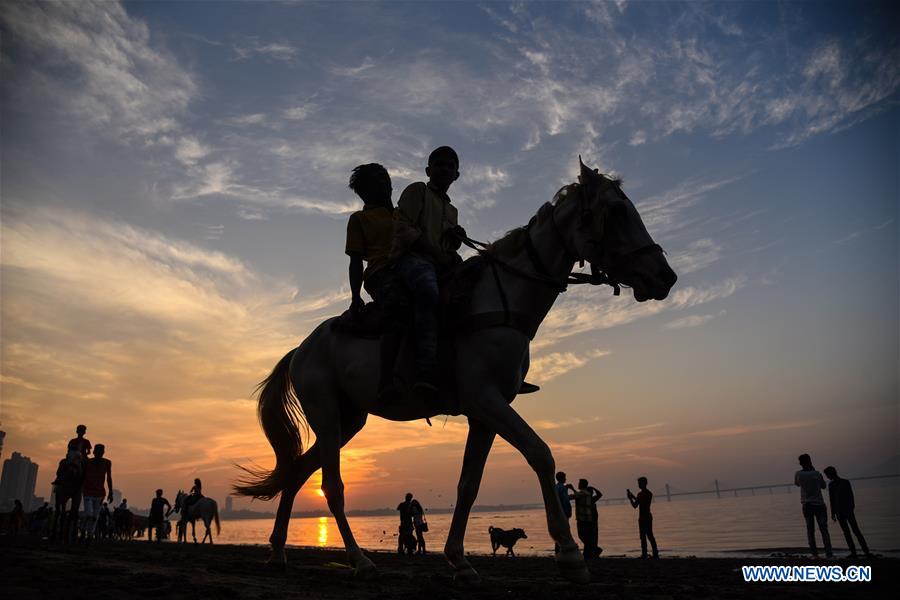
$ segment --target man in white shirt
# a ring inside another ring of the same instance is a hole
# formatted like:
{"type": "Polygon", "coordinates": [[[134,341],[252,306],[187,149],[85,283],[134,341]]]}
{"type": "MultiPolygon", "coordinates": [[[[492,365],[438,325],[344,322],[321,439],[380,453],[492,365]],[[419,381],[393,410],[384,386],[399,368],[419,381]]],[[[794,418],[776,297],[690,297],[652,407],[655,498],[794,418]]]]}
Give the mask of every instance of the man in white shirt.
{"type": "Polygon", "coordinates": [[[827,558],[833,557],[831,543],[827,525],[828,518],[826,505],[821,491],[827,487],[822,474],[813,467],[809,454],[803,454],[797,458],[802,469],[795,473],[795,485],[801,488],[801,500],[802,510],[806,523],[809,546],[814,557],[818,557],[815,535],[815,523],[817,522],[820,530],[827,558]]]}

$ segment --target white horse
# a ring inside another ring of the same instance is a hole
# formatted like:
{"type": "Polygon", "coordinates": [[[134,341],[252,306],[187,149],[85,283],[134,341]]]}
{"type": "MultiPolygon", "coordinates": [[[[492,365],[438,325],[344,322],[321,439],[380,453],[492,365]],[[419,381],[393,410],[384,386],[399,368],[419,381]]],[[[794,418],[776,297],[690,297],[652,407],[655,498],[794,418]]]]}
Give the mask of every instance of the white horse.
{"type": "Polygon", "coordinates": [[[210,524],[214,519],[217,530],[217,536],[220,532],[220,524],[218,508],[215,500],[204,496],[189,506],[185,507],[185,500],[190,496],[182,490],[178,490],[173,510],[182,514],[177,526],[177,542],[186,542],[186,528],[188,521],[192,529],[192,536],[194,543],[197,543],[195,531],[195,519],[203,519],[206,531],[200,543],[205,543],[208,536],[210,544],[214,544],[210,524]]]}
{"type": "MultiPolygon", "coordinates": [[[[480,484],[487,457],[496,434],[520,451],[537,475],[544,502],[549,533],[560,549],[555,558],[563,577],[583,584],[591,579],[554,489],[555,461],[548,446],[511,406],[529,368],[529,343],[557,297],[574,279],[571,271],[576,261],[590,261],[593,274],[590,283],[631,286],[636,301],[664,300],[677,279],[660,248],[650,237],[633,204],[622,192],[618,182],[580,164],[580,183],[567,185],[522,228],[514,230],[487,248],[484,258],[488,264],[475,284],[468,317],[454,329],[457,359],[455,363],[455,411],[468,416],[469,428],[456,504],[444,552],[458,581],[475,585],[481,578],[466,559],[463,542],[468,517],[480,484]]],[[[344,512],[344,496],[340,468],[340,448],[364,427],[368,413],[396,421],[421,419],[448,412],[448,406],[425,406],[408,398],[386,406],[377,402],[379,367],[379,341],[356,338],[333,330],[331,318],[317,327],[298,347],[287,353],[261,385],[258,410],[263,429],[276,454],[276,467],[270,472],[248,470],[252,476],[234,486],[237,493],[269,500],[282,494],[270,540],[272,554],[268,564],[281,569],[286,561],[284,549],[294,497],[307,479],[321,466],[322,488],[357,575],[372,574],[376,567],[358,546],[344,512]],[[308,426],[315,432],[316,442],[304,452],[301,431],[308,426]]],[[[408,352],[399,360],[411,373],[413,362],[408,352]]]]}

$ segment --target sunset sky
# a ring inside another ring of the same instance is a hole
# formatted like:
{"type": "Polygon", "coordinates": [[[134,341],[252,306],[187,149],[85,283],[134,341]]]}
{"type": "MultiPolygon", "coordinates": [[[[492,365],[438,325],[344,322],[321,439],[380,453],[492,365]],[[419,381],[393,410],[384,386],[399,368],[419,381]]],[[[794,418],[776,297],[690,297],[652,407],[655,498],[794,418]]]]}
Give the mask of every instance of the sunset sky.
{"type": "MultiPolygon", "coordinates": [[[[173,494],[201,476],[206,493],[222,500],[239,464],[272,465],[272,452],[255,419],[254,385],[318,323],[350,304],[344,241],[347,216],[361,205],[346,185],[352,167],[378,161],[391,171],[395,200],[405,185],[422,178],[429,150],[448,143],[459,151],[461,177],[449,192],[471,237],[488,241],[525,222],[559,187],[575,180],[579,153],[591,165],[619,174],[654,238],[665,248],[680,279],[666,302],[639,304],[606,288],[573,289],[563,294],[533,343],[531,379],[544,389],[513,404],[553,448],[558,467],[616,497],[645,474],[652,488],[705,489],[716,479],[735,486],[790,481],[800,452],[849,476],[898,471],[898,331],[898,168],[900,164],[900,37],[896,4],[872,2],[617,2],[596,3],[10,2],[2,3],[2,165],[0,429],[7,431],[3,459],[18,450],[40,464],[38,495],[49,496],[49,482],[77,423],[86,423],[90,441],[106,444],[115,483],[135,506],[146,506],[158,486],[173,494]]],[[[431,507],[453,504],[467,425],[462,418],[397,424],[374,418],[342,454],[348,508],[393,506],[410,490],[431,507]]],[[[523,458],[499,440],[489,461],[479,504],[538,502],[539,489],[523,458]]],[[[316,475],[297,500],[297,509],[324,508],[316,475]]]]}

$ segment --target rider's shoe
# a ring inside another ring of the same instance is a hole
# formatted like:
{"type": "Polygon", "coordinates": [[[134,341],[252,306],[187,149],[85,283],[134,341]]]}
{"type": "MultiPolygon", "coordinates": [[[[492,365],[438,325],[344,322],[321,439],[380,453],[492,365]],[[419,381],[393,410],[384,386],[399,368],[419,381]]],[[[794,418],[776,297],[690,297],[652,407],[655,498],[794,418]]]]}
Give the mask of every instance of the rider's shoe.
{"type": "Polygon", "coordinates": [[[540,386],[530,383],[526,381],[523,381],[518,391],[518,395],[534,393],[540,390],[540,386]]]}

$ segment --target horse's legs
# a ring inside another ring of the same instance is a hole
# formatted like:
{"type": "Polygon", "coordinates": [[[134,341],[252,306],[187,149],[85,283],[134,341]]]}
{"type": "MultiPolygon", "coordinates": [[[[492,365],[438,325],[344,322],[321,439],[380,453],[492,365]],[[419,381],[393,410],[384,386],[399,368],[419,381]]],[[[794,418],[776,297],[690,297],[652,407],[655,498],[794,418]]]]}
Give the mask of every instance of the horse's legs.
{"type": "Polygon", "coordinates": [[[211,521],[204,517],[203,516],[203,520],[205,527],[206,531],[201,541],[201,544],[205,543],[208,536],[211,545],[213,543],[211,531],[210,527],[211,521]]]}
{"type": "Polygon", "coordinates": [[[291,479],[282,491],[274,525],[269,540],[271,547],[271,555],[267,563],[274,567],[283,567],[286,563],[286,555],[284,550],[293,503],[296,495],[308,479],[321,465],[318,442],[315,442],[310,448],[299,457],[293,467],[296,472],[296,478],[291,479]]]}
{"type": "Polygon", "coordinates": [[[362,551],[356,542],[344,511],[344,486],[340,472],[340,451],[343,443],[340,403],[336,397],[326,392],[308,396],[315,401],[303,405],[308,420],[316,435],[322,468],[322,489],[345,545],[348,557],[355,568],[358,575],[366,575],[375,571],[375,565],[362,551]]]}
{"type": "Polygon", "coordinates": [[[590,574],[571,534],[568,522],[564,514],[554,486],[555,462],[548,446],[506,401],[501,394],[490,389],[482,389],[477,393],[464,396],[474,399],[467,407],[467,414],[483,422],[486,426],[495,431],[515,448],[521,452],[537,475],[543,498],[549,533],[560,548],[556,560],[563,575],[574,582],[587,583],[590,579],[590,574]]]}
{"type": "Polygon", "coordinates": [[[197,542],[195,530],[195,520],[191,520],[190,522],[192,529],[192,538],[194,543],[196,544],[197,542]]]}
{"type": "Polygon", "coordinates": [[[457,500],[444,551],[445,556],[453,568],[455,578],[465,583],[476,584],[481,580],[466,558],[463,545],[465,532],[471,508],[476,498],[482,477],[486,461],[496,434],[481,423],[473,419],[469,419],[469,428],[462,468],[457,490],[457,500]]]}

